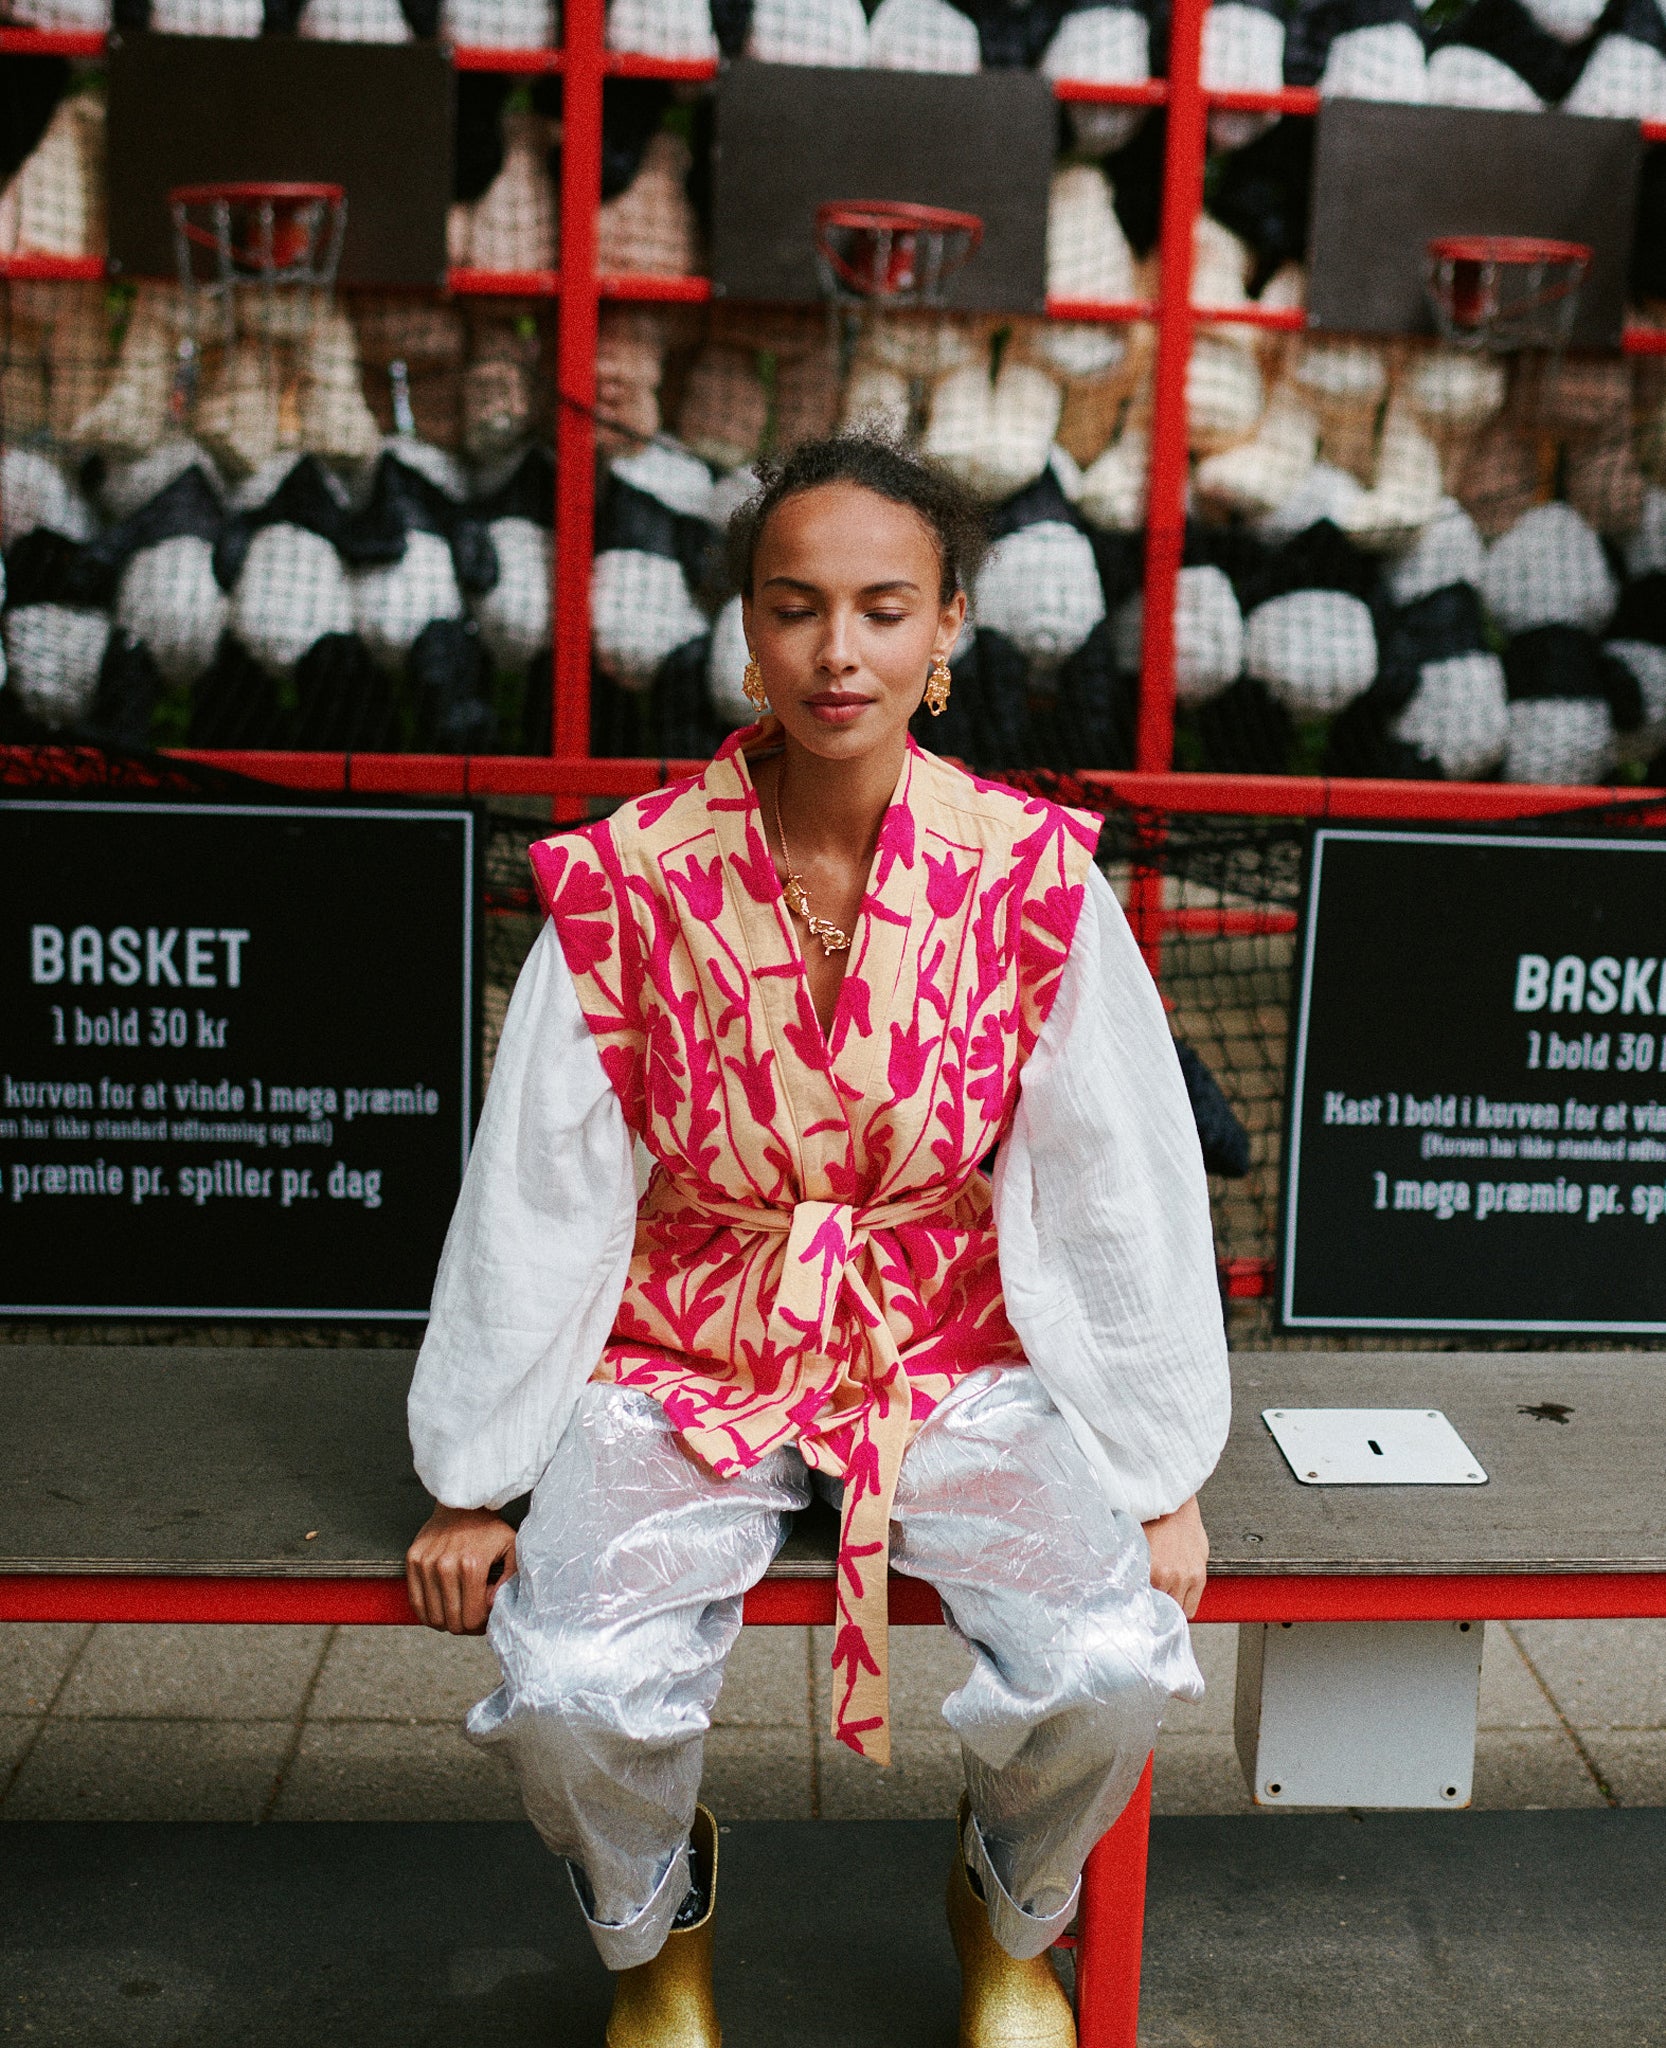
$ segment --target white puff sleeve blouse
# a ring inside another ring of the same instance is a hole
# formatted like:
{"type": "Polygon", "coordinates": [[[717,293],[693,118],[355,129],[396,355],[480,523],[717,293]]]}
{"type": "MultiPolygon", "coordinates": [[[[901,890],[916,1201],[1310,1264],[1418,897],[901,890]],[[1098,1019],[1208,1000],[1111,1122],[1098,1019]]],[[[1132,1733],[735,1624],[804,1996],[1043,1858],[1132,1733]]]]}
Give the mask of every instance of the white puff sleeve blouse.
{"type": "MultiPolygon", "coordinates": [[[[1204,1169],[1191,1109],[1158,994],[1110,886],[1094,871],[1050,1016],[1022,1073],[1016,1120],[995,1164],[995,1220],[1006,1309],[1030,1362],[1088,1456],[1112,1504],[1144,1521],[1181,1505],[1209,1476],[1226,1436],[1229,1380],[1204,1169]]],[[[637,1197],[631,1138],[585,1021],[553,927],[547,921],[528,957],[505,1019],[483,1116],[445,1247],[408,1404],[416,1471],[438,1500],[456,1507],[497,1507],[532,1488],[546,1466],[609,1337],[632,1253],[637,1197]]]]}

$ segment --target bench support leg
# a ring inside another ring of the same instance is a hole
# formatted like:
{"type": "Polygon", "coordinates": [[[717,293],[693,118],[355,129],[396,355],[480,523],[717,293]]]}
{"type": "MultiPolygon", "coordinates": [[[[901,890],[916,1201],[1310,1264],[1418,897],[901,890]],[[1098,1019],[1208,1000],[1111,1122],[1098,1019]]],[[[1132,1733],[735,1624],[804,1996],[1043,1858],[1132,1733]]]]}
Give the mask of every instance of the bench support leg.
{"type": "Polygon", "coordinates": [[[1153,1762],[1148,1759],[1137,1789],[1119,1819],[1091,1852],[1083,1872],[1076,1953],[1077,2017],[1079,2048],[1136,2048],[1153,1762]]]}

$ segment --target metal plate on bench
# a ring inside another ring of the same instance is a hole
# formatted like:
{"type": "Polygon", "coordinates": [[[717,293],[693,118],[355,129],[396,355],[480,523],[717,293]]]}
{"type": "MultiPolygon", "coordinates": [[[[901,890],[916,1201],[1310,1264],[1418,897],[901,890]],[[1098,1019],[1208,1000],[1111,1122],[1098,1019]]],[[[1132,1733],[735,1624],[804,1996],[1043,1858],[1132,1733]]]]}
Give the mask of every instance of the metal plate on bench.
{"type": "Polygon", "coordinates": [[[1261,1415],[1299,1483],[1307,1485],[1477,1485],[1486,1483],[1487,1474],[1444,1413],[1435,1408],[1268,1408],[1261,1415]]]}

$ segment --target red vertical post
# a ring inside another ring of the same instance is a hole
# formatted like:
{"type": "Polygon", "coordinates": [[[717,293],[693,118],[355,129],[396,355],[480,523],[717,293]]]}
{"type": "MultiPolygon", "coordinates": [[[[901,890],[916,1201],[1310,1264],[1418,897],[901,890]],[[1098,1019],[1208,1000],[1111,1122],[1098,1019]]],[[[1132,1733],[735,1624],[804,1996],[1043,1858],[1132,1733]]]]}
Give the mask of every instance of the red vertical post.
{"type": "Polygon", "coordinates": [[[1129,925],[1148,968],[1154,979],[1161,979],[1163,886],[1164,878],[1160,868],[1135,866],[1130,873],[1128,913],[1129,925]]]}
{"type": "Polygon", "coordinates": [[[1091,1852],[1083,1872],[1076,1954],[1076,1999],[1079,2048],[1136,2048],[1153,1763],[1149,1757],[1138,1786],[1120,1818],[1091,1852]]]}
{"type": "Polygon", "coordinates": [[[552,752],[560,758],[589,754],[590,642],[589,585],[594,528],[596,366],[599,308],[596,280],[596,221],[601,185],[604,0],[565,0],[564,15],[560,245],[561,294],[558,317],[556,455],[557,487],[554,584],[552,752]]]}
{"type": "Polygon", "coordinates": [[[1152,413],[1143,618],[1143,650],[1135,765],[1142,771],[1164,773],[1172,768],[1174,687],[1174,596],[1183,547],[1188,473],[1186,382],[1193,332],[1191,293],[1194,229],[1201,208],[1206,144],[1206,111],[1200,80],[1202,26],[1208,0],[1172,0],[1157,320],[1158,338],[1152,413]]]}

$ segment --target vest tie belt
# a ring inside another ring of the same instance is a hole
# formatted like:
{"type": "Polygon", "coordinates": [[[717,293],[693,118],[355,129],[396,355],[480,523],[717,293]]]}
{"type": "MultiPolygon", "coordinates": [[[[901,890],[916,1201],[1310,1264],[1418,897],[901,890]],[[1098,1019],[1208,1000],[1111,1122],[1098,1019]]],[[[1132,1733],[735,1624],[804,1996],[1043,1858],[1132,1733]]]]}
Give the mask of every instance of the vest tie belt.
{"type": "Polygon", "coordinates": [[[830,1201],[802,1200],[789,1209],[688,1196],[702,1218],[786,1238],[782,1266],[766,1333],[778,1358],[827,1351],[841,1304],[847,1306],[858,1355],[851,1362],[867,1400],[852,1416],[854,1443],[846,1463],[836,1579],[831,1734],[853,1751],[883,1765],[890,1761],[888,1705],[888,1583],[890,1515],[912,1418],[912,1390],[895,1340],[858,1267],[871,1233],[917,1222],[961,1223],[962,1200],[940,1189],[863,1207],[830,1201]]]}

